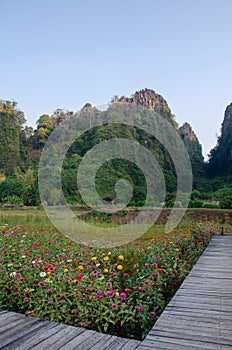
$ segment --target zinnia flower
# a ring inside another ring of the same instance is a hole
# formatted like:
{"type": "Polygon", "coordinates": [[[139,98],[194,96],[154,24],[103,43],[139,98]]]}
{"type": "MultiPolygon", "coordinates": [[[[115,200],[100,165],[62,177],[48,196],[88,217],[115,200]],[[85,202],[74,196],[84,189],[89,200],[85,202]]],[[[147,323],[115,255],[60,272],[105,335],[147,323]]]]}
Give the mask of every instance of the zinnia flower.
{"type": "Polygon", "coordinates": [[[81,280],[83,278],[82,274],[77,274],[76,277],[77,280],[81,280]]]}
{"type": "Polygon", "coordinates": [[[127,297],[126,293],[122,292],[121,294],[120,292],[120,296],[119,294],[120,298],[125,299],[127,297]]]}
{"type": "Polygon", "coordinates": [[[144,310],[144,308],[140,306],[139,307],[138,306],[136,310],[138,311],[136,312],[143,312],[144,310]]]}

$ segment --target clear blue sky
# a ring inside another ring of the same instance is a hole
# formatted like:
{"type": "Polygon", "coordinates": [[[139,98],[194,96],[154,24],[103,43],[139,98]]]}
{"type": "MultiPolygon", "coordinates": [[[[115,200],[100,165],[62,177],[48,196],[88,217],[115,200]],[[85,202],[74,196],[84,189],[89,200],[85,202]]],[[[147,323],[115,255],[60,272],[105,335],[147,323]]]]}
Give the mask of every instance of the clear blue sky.
{"type": "Polygon", "coordinates": [[[130,95],[137,90],[147,87],[153,89],[166,99],[179,124],[189,121],[203,146],[204,156],[215,145],[226,106],[232,102],[232,26],[231,22],[232,0],[85,0],[0,0],[0,60],[1,64],[0,85],[0,98],[18,101],[18,107],[24,111],[28,125],[34,126],[39,116],[45,113],[51,114],[57,107],[77,111],[87,102],[97,105],[109,102],[114,95],[130,95]]]}

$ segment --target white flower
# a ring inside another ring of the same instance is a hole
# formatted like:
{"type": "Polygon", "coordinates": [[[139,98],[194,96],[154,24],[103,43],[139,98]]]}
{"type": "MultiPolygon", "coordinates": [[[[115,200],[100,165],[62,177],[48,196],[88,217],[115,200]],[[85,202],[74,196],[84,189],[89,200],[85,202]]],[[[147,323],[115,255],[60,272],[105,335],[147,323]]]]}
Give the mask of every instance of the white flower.
{"type": "Polygon", "coordinates": [[[45,277],[46,275],[46,273],[45,272],[41,272],[40,275],[40,277],[45,277]]]}
{"type": "Polygon", "coordinates": [[[11,274],[10,272],[10,277],[12,277],[16,276],[17,273],[16,272],[12,272],[11,274]]]}

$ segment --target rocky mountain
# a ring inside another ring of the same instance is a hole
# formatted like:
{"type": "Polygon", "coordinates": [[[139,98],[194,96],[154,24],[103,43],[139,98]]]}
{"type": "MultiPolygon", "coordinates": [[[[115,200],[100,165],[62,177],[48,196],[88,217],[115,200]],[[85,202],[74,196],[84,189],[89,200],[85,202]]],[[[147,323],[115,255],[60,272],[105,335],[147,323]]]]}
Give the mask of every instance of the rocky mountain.
{"type": "Polygon", "coordinates": [[[232,104],[228,105],[225,111],[224,118],[221,128],[221,134],[218,138],[217,144],[211,151],[209,155],[209,160],[207,169],[207,173],[210,178],[213,178],[219,176],[225,176],[232,175],[232,104]]]}
{"type": "Polygon", "coordinates": [[[167,102],[166,101],[161,95],[157,94],[154,90],[145,88],[139,91],[137,91],[129,97],[122,96],[120,97],[116,96],[112,99],[112,103],[122,102],[123,103],[130,103],[135,104],[146,107],[150,110],[152,110],[164,116],[165,117],[177,128],[177,124],[174,118],[174,115],[172,114],[167,102]]]}
{"type": "Polygon", "coordinates": [[[179,129],[181,137],[189,154],[190,159],[192,167],[194,183],[194,185],[197,185],[199,179],[203,176],[204,170],[204,159],[202,153],[202,147],[197,137],[189,123],[185,122],[179,129]]]}

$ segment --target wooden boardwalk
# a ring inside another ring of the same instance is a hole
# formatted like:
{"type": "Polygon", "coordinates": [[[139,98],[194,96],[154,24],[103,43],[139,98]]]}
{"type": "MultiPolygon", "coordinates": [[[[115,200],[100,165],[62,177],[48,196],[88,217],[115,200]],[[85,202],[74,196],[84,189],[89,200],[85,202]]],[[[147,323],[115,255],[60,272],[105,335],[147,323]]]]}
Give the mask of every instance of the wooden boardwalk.
{"type": "Polygon", "coordinates": [[[138,350],[165,349],[185,350],[214,349],[221,350],[232,349],[232,235],[225,235],[223,236],[214,236],[209,245],[164,311],[148,335],[138,348],[138,350]]]}
{"type": "Polygon", "coordinates": [[[0,349],[11,350],[27,350],[31,349],[40,350],[46,349],[53,350],[70,350],[74,349],[83,350],[102,350],[106,349],[113,350],[140,350],[163,349],[187,350],[212,349],[223,350],[232,349],[232,234],[223,236],[214,236],[211,242],[191,272],[164,311],[146,338],[141,342],[134,340],[125,339],[92,331],[77,327],[69,326],[48,321],[43,321],[35,317],[28,317],[12,312],[0,311],[0,349]]]}

